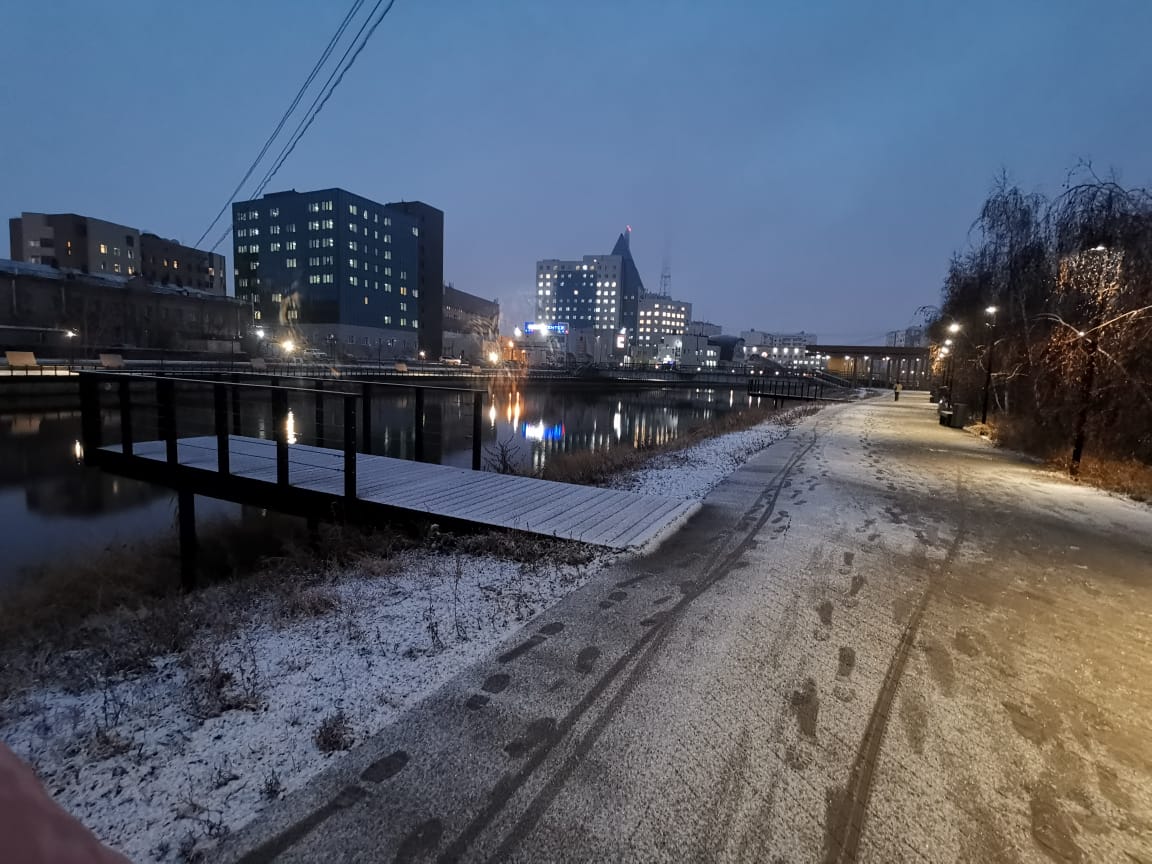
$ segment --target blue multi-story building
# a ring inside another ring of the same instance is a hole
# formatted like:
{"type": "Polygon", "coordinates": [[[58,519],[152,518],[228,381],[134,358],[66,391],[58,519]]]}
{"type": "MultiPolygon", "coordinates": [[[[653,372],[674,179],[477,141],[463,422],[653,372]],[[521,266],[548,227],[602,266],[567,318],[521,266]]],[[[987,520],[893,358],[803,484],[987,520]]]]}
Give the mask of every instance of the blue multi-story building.
{"type": "Polygon", "coordinates": [[[268,338],[358,357],[415,356],[420,346],[421,220],[401,210],[337,188],[305,192],[289,191],[266,194],[260,200],[233,203],[233,232],[236,296],[251,303],[253,322],[268,338]]]}

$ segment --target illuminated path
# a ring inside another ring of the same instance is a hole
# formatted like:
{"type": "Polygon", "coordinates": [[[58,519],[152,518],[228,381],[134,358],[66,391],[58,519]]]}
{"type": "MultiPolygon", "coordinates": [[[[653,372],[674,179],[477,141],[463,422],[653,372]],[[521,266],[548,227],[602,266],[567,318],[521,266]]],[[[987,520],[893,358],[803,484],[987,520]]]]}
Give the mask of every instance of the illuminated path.
{"type": "Polygon", "coordinates": [[[728,478],[706,500],[699,514],[655,553],[604,572],[301,790],[274,805],[215,852],[224,861],[516,861],[951,862],[1152,861],[1152,509],[1068,481],[957,430],[940,427],[925,394],[907,393],[899,403],[884,399],[826,408],[728,478]]]}

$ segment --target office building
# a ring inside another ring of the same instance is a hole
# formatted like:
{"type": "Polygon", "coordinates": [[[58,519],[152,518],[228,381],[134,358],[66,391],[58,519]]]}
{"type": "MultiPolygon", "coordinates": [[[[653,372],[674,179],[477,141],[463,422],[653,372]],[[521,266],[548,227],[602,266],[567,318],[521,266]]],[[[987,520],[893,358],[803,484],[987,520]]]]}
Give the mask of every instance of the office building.
{"type": "Polygon", "coordinates": [[[683,338],[691,318],[692,304],[658,295],[649,295],[639,300],[637,318],[636,356],[647,357],[679,359],[683,348],[683,338]]]}
{"type": "Polygon", "coordinates": [[[636,344],[639,302],[644,294],[644,287],[630,251],[630,227],[620,234],[611,254],[586,255],[579,259],[543,259],[536,263],[536,321],[542,324],[567,323],[570,329],[617,331],[625,329],[631,343],[636,344]]]}
{"type": "Polygon", "coordinates": [[[418,329],[419,347],[429,359],[443,355],[442,333],[446,330],[442,312],[444,305],[444,212],[420,201],[387,203],[386,208],[413,218],[418,231],[417,244],[418,265],[415,288],[419,294],[418,329]]]}
{"type": "Polygon", "coordinates": [[[10,246],[13,260],[94,274],[104,273],[130,277],[141,274],[148,284],[193,288],[221,295],[226,295],[226,264],[223,256],[196,249],[123,225],[76,214],[53,214],[23,213],[21,217],[10,220],[10,246]]]}
{"type": "Polygon", "coordinates": [[[140,271],[140,232],[134,228],[77,214],[46,214],[24,212],[20,217],[9,219],[11,260],[94,274],[106,273],[131,277],[140,271]]]}
{"type": "Polygon", "coordinates": [[[620,326],[620,285],[622,261],[619,256],[586,255],[580,260],[545,259],[536,263],[537,300],[536,307],[536,321],[541,324],[566,323],[570,329],[594,329],[613,330],[620,326]]]}
{"type": "Polygon", "coordinates": [[[307,192],[287,191],[267,194],[258,200],[234,203],[235,295],[251,304],[254,323],[272,338],[318,347],[337,357],[388,357],[415,356],[419,349],[421,219],[344,190],[335,188],[307,192]]]}
{"type": "Polygon", "coordinates": [[[148,232],[140,234],[140,272],[149,283],[182,287],[190,287],[221,295],[226,295],[226,277],[224,256],[186,246],[176,241],[163,238],[148,232]]]}

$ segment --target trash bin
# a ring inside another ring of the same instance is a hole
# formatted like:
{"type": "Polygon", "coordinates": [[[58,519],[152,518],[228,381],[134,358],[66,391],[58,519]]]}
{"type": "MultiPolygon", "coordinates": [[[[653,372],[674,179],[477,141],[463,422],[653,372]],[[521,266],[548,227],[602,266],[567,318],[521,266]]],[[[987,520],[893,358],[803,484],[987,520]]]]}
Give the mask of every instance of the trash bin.
{"type": "Polygon", "coordinates": [[[964,403],[956,403],[952,405],[953,412],[950,425],[954,428],[962,428],[969,424],[970,416],[970,406],[964,403]]]}

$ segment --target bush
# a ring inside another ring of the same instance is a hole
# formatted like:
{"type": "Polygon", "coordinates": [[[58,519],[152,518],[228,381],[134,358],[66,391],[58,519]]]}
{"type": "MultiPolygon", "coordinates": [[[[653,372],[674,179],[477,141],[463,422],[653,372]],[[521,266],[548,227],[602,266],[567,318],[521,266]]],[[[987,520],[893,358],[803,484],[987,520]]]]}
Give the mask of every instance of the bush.
{"type": "Polygon", "coordinates": [[[342,709],[324,718],[314,732],[313,739],[316,746],[323,753],[347,750],[354,744],[354,738],[346,716],[342,709]]]}

